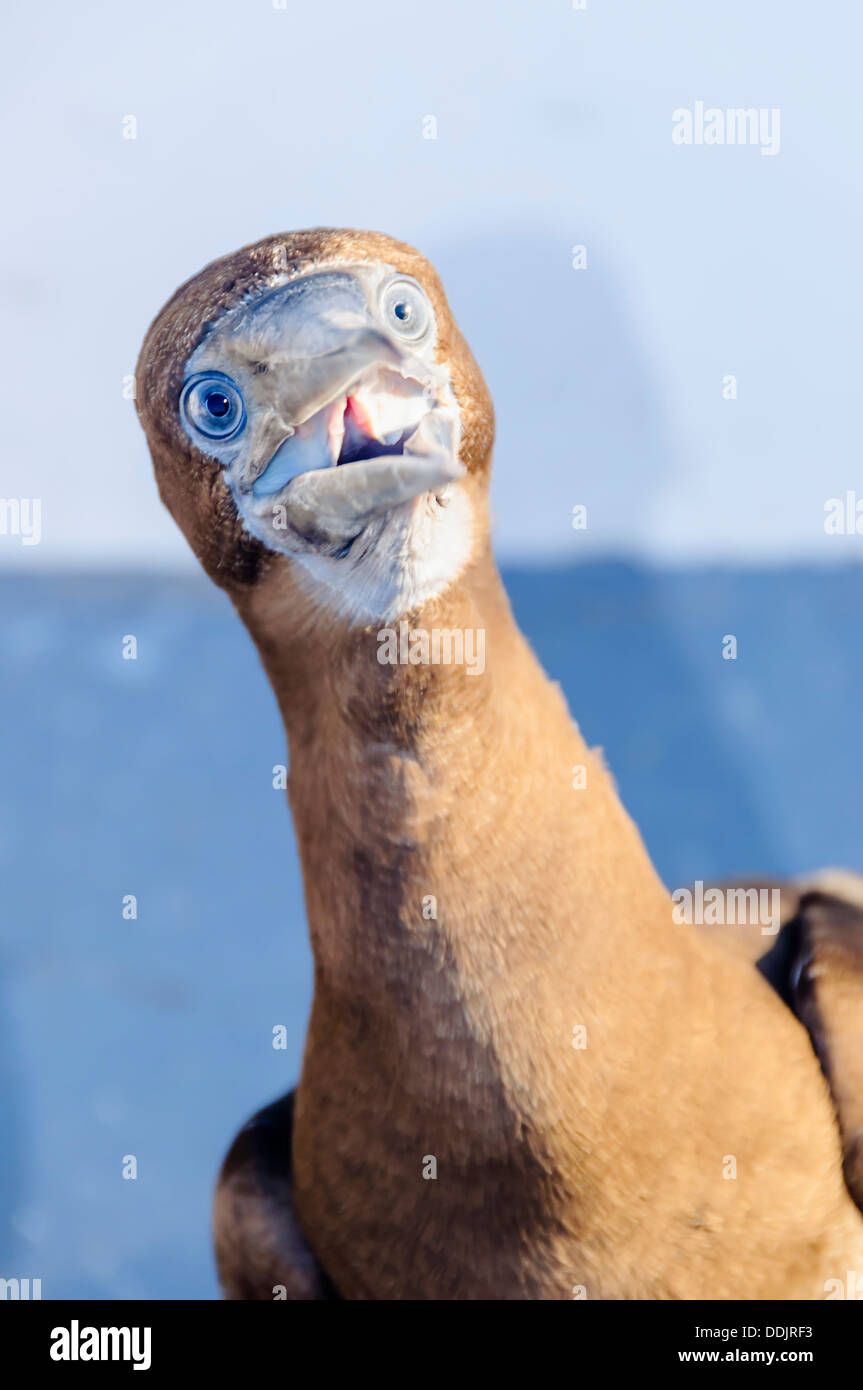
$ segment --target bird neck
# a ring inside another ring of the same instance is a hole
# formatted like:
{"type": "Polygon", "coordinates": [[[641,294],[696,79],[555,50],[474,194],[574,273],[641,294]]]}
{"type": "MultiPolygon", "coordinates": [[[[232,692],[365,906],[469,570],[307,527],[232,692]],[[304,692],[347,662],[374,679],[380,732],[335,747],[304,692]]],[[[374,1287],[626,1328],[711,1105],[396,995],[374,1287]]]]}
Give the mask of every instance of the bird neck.
{"type": "Polygon", "coordinates": [[[497,977],[501,942],[510,942],[513,960],[569,950],[576,928],[587,939],[596,926],[602,958],[609,952],[607,921],[637,894],[660,902],[666,899],[637,833],[619,802],[600,758],[588,751],[559,690],[542,672],[513,618],[491,551],[487,545],[456,584],[418,613],[384,626],[355,627],[322,612],[274,578],[240,611],[258,646],[281,709],[291,754],[288,788],[303,869],[309,924],[320,984],[370,1008],[391,1009],[394,998],[409,998],[421,962],[433,972],[442,957],[457,959],[457,974],[497,977]]]}

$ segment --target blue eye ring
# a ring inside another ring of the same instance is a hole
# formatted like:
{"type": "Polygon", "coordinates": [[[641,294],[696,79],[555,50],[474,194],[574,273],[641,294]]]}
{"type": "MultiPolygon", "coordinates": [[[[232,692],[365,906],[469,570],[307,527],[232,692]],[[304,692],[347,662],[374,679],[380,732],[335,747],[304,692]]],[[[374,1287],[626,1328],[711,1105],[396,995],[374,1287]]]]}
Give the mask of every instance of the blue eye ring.
{"type": "Polygon", "coordinates": [[[242,394],[236,384],[223,373],[212,371],[196,374],[185,383],[181,394],[180,405],[182,415],[195,431],[208,439],[222,442],[232,439],[243,430],[246,420],[246,413],[242,394]]]}
{"type": "Polygon", "coordinates": [[[382,313],[387,326],[400,337],[409,341],[417,341],[426,335],[433,321],[433,315],[430,303],[421,286],[414,280],[399,276],[384,287],[381,298],[382,313]]]}

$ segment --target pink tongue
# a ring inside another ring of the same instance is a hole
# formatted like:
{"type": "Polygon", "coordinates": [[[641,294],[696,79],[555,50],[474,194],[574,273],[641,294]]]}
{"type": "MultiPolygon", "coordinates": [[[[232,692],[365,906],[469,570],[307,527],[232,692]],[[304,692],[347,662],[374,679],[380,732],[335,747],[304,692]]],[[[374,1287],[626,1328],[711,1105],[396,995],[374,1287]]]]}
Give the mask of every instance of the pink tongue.
{"type": "Polygon", "coordinates": [[[350,461],[360,457],[367,457],[377,452],[378,442],[374,434],[369,414],[355,397],[347,397],[343,419],[344,434],[340,452],[340,459],[350,461]]]}
{"type": "Polygon", "coordinates": [[[360,401],[356,397],[348,396],[346,403],[344,421],[346,434],[350,433],[352,438],[359,436],[360,440],[373,438],[374,434],[370,417],[360,401]]]}

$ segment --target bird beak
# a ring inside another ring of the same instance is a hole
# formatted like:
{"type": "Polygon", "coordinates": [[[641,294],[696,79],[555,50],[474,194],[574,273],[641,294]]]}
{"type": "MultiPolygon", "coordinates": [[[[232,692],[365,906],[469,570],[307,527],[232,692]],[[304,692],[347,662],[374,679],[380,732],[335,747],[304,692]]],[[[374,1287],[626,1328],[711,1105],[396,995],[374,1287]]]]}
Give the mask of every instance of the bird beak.
{"type": "Polygon", "coordinates": [[[440,494],[466,471],[455,454],[451,426],[429,415],[411,436],[401,455],[388,454],[301,473],[289,482],[276,503],[284,507],[287,521],[302,536],[324,536],[330,544],[340,547],[353,538],[376,516],[428,493],[440,494]]]}
{"type": "Polygon", "coordinates": [[[432,356],[395,339],[375,323],[359,284],[345,277],[336,285],[295,282],[261,305],[249,305],[223,331],[214,333],[193,368],[222,370],[243,384],[249,427],[224,461],[237,505],[252,532],[279,549],[339,554],[377,517],[427,494],[441,494],[466,471],[458,459],[459,418],[447,371],[432,356]]]}
{"type": "Polygon", "coordinates": [[[402,355],[381,333],[369,329],[353,336],[344,346],[280,373],[278,415],[281,421],[293,420],[290,433],[273,448],[274,432],[263,430],[236,483],[259,523],[266,526],[267,515],[314,544],[316,549],[337,550],[356,537],[372,518],[428,493],[439,493],[464,473],[458,458],[456,413],[440,408],[439,391],[427,364],[402,355]]]}

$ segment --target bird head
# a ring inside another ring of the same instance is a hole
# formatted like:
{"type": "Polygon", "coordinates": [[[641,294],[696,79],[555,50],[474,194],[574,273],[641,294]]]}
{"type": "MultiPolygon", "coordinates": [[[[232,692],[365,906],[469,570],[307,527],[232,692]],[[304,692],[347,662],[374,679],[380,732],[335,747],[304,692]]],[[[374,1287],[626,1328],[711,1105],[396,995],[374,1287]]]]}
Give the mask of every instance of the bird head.
{"type": "Polygon", "coordinates": [[[436,272],[415,250],[380,234],[320,229],[271,237],[210,264],[179,289],[157,316],[144,342],[136,374],[136,400],[163,499],[212,579],[235,593],[274,567],[288,568],[293,579],[357,621],[388,617],[416,608],[445,589],[469,563],[487,536],[487,490],[494,416],[487,386],[453,318],[436,272]]]}

